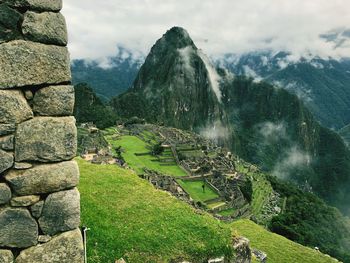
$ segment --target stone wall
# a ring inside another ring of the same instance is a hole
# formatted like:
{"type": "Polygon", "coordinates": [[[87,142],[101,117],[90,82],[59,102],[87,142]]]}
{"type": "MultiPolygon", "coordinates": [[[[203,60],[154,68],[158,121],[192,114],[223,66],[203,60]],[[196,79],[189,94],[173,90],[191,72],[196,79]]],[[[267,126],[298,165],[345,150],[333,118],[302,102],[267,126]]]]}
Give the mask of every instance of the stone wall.
{"type": "Polygon", "coordinates": [[[70,62],[67,46],[67,34],[65,20],[60,12],[62,5],[62,0],[0,0],[0,263],[22,263],[44,262],[77,263],[83,262],[83,244],[80,229],[80,197],[76,187],[79,180],[79,171],[76,162],[72,160],[75,156],[77,135],[75,121],[72,116],[74,103],[74,91],[71,85],[70,62]]]}

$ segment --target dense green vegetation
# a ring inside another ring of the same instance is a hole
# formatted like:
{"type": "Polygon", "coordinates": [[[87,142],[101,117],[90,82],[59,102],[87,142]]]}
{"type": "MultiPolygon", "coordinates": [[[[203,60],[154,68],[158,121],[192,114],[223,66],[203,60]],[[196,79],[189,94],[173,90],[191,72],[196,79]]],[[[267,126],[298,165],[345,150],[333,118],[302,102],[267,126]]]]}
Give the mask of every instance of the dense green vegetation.
{"type": "Polygon", "coordinates": [[[339,207],[345,214],[349,213],[350,192],[348,191],[350,183],[350,153],[340,137],[334,132],[319,125],[308,110],[304,107],[302,102],[295,96],[282,89],[276,88],[266,83],[254,83],[252,79],[237,76],[232,83],[228,83],[223,86],[223,102],[232,122],[237,139],[233,147],[240,156],[249,162],[257,164],[264,170],[282,178],[291,180],[302,186],[308,182],[316,193],[330,204],[339,207]]]}
{"type": "Polygon", "coordinates": [[[281,52],[276,53],[268,52],[251,52],[241,56],[238,61],[232,62],[229,57],[223,59],[224,66],[236,75],[255,75],[267,82],[273,84],[277,82],[281,87],[298,96],[311,111],[318,121],[327,127],[333,129],[338,129],[350,123],[350,94],[349,90],[350,82],[350,73],[349,75],[350,66],[348,60],[323,59],[318,57],[311,60],[302,58],[298,61],[290,61],[289,57],[291,53],[281,52]],[[281,62],[286,64],[281,68],[281,62]]]}
{"type": "Polygon", "coordinates": [[[340,135],[343,139],[347,145],[348,146],[350,146],[350,124],[342,128],[339,132],[340,135]]]}
{"type": "Polygon", "coordinates": [[[102,128],[106,128],[114,125],[117,119],[117,116],[111,108],[107,106],[98,98],[94,92],[91,87],[84,83],[80,83],[75,86],[75,100],[74,115],[78,123],[93,122],[97,127],[102,128]]]}
{"type": "MultiPolygon", "coordinates": [[[[155,156],[151,155],[151,146],[139,138],[135,136],[120,136],[118,139],[114,138],[114,135],[106,135],[105,137],[115,151],[116,147],[121,147],[123,157],[130,167],[134,169],[138,174],[143,174],[143,168],[147,168],[161,173],[178,177],[185,176],[187,175],[185,171],[176,164],[174,159],[173,164],[168,164],[163,166],[162,164],[155,156]]],[[[159,156],[162,157],[170,158],[173,156],[169,156],[169,152],[165,151],[159,156]]]]}
{"type": "Polygon", "coordinates": [[[113,96],[115,96],[127,90],[132,84],[136,76],[143,58],[138,59],[134,59],[130,51],[126,50],[119,46],[118,52],[115,57],[110,57],[107,62],[102,63],[97,61],[74,60],[71,65],[73,85],[80,83],[87,83],[92,86],[96,94],[104,101],[108,101],[113,96]]]}
{"type": "Polygon", "coordinates": [[[269,226],[272,231],[288,238],[302,244],[315,247],[319,247],[322,251],[340,259],[346,262],[350,262],[350,222],[348,218],[344,218],[337,209],[326,205],[323,201],[312,194],[300,190],[292,184],[283,182],[272,176],[267,176],[273,187],[282,197],[288,198],[283,213],[273,218],[269,226]]]}
{"type": "Polygon", "coordinates": [[[121,169],[114,165],[97,165],[88,163],[79,158],[77,159],[81,173],[81,180],[79,188],[81,194],[82,216],[82,224],[92,228],[88,233],[88,258],[91,263],[114,263],[116,259],[123,257],[132,263],[158,263],[167,262],[171,259],[187,259],[195,263],[209,257],[226,255],[230,256],[233,252],[231,246],[232,226],[233,231],[248,237],[253,247],[263,250],[268,254],[269,263],[293,263],[297,262],[310,263],[325,263],[334,261],[320,253],[292,242],[280,236],[271,233],[247,220],[239,221],[231,225],[222,223],[205,213],[200,213],[185,203],[179,201],[165,192],[157,190],[146,181],[141,179],[130,170],[121,169]]]}

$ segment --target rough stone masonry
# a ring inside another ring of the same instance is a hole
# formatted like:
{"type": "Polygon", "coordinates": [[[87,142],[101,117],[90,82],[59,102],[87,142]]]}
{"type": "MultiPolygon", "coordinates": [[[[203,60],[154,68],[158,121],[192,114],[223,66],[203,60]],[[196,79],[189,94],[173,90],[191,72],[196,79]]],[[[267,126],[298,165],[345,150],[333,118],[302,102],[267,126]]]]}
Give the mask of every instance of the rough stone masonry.
{"type": "Polygon", "coordinates": [[[79,181],[79,170],[74,159],[76,152],[76,134],[75,120],[72,116],[74,103],[74,92],[71,81],[69,54],[67,48],[67,33],[65,19],[61,14],[62,0],[0,0],[0,263],[48,263],[52,262],[69,263],[83,263],[83,243],[80,229],[80,196],[76,187],[79,181]]]}

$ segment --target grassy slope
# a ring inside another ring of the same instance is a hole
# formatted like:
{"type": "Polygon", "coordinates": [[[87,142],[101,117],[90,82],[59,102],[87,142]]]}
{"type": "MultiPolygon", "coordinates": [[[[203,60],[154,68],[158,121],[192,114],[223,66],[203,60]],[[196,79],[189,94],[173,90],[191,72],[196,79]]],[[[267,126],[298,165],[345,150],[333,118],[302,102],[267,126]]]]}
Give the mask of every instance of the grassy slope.
{"type": "MultiPolygon", "coordinates": [[[[190,259],[193,257],[197,259],[215,255],[230,254],[231,226],[220,222],[206,214],[200,215],[188,205],[178,200],[166,193],[155,189],[147,182],[137,177],[132,171],[123,169],[110,165],[101,166],[88,163],[78,158],[77,160],[81,171],[81,182],[79,188],[81,193],[82,215],[82,224],[92,228],[88,235],[88,252],[89,262],[96,263],[113,263],[115,259],[127,256],[130,263],[165,262],[170,259],[181,255],[190,259]]],[[[250,221],[244,220],[232,224],[233,228],[238,230],[241,234],[251,239],[252,245],[267,252],[269,256],[269,263],[293,263],[298,262],[309,263],[319,263],[334,262],[325,256],[310,249],[306,248],[277,235],[268,232],[250,221]]]]}
{"type": "MultiPolygon", "coordinates": [[[[139,138],[135,136],[123,136],[118,140],[111,139],[110,135],[105,137],[111,145],[115,148],[120,146],[124,149],[123,156],[128,165],[132,168],[139,174],[143,174],[143,168],[146,167],[153,170],[169,175],[181,177],[179,176],[187,176],[186,172],[181,168],[175,164],[171,165],[161,166],[160,162],[154,161],[156,157],[150,155],[136,156],[135,153],[146,153],[150,151],[147,144],[139,138]]],[[[167,152],[165,152],[166,157],[167,152]]]]}
{"type": "Polygon", "coordinates": [[[115,166],[98,166],[78,159],[81,172],[81,181],[79,189],[81,193],[82,202],[82,223],[90,227],[88,244],[89,248],[89,261],[96,263],[112,263],[116,259],[128,254],[130,262],[166,262],[171,258],[181,256],[199,258],[204,258],[208,255],[217,256],[230,253],[229,247],[231,236],[231,231],[228,225],[223,225],[209,215],[199,215],[189,206],[166,193],[155,189],[146,181],[139,178],[132,171],[121,169],[115,166]]]}
{"type": "Polygon", "coordinates": [[[316,251],[293,242],[283,237],[273,233],[267,231],[262,227],[248,220],[240,220],[232,223],[232,227],[251,241],[251,246],[255,248],[259,249],[267,253],[268,257],[268,262],[278,262],[282,263],[287,262],[303,263],[328,262],[336,262],[335,260],[316,251]]]}

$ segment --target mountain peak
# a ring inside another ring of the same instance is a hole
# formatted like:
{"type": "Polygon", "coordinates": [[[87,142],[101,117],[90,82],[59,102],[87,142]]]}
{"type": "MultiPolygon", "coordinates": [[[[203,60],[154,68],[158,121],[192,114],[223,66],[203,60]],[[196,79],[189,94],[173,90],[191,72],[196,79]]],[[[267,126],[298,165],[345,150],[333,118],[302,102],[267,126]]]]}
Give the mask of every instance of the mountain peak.
{"type": "Polygon", "coordinates": [[[180,27],[174,26],[166,32],[160,40],[161,41],[165,41],[169,46],[169,44],[174,47],[178,49],[185,48],[183,47],[191,46],[195,47],[195,45],[189,34],[184,28],[180,27]]]}

